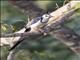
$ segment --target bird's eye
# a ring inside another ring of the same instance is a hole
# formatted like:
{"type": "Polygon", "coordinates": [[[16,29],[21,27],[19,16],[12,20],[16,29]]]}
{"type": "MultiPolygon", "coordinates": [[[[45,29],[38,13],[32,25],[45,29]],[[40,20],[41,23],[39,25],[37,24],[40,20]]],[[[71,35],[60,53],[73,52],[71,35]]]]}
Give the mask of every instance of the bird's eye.
{"type": "Polygon", "coordinates": [[[48,15],[45,15],[45,17],[48,17],[48,15]]]}
{"type": "Polygon", "coordinates": [[[46,18],[48,15],[45,15],[46,18]]]}
{"type": "Polygon", "coordinates": [[[47,14],[45,14],[41,17],[46,18],[48,18],[51,17],[47,14]]]}

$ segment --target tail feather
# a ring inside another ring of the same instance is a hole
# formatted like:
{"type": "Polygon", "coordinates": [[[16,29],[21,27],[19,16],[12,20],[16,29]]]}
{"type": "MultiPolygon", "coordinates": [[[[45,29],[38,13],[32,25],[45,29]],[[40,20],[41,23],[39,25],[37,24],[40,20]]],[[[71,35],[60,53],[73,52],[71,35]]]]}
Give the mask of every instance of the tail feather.
{"type": "Polygon", "coordinates": [[[9,50],[10,51],[16,48],[24,39],[23,39],[21,40],[20,40],[12,46],[9,50]]]}
{"type": "MultiPolygon", "coordinates": [[[[16,48],[18,44],[19,45],[25,38],[26,37],[21,37],[18,42],[17,42],[8,50],[10,51],[16,48]]],[[[29,28],[24,27],[26,28],[25,32],[27,32],[31,30],[30,26],[29,28]]]]}

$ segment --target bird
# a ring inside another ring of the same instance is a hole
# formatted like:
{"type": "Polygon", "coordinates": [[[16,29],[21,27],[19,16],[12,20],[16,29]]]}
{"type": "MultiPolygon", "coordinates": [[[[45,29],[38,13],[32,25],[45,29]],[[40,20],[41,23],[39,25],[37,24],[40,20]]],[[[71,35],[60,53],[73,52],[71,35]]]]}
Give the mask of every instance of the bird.
{"type": "MultiPolygon", "coordinates": [[[[49,18],[53,17],[49,14],[43,14],[42,16],[34,18],[25,26],[25,31],[23,32],[28,32],[32,29],[29,27],[33,24],[34,24],[39,21],[42,23],[47,23],[49,19],[49,18]]],[[[10,51],[16,48],[17,46],[18,45],[23,41],[25,40],[25,37],[23,36],[19,37],[21,38],[8,50],[10,51]]]]}
{"type": "Polygon", "coordinates": [[[51,15],[46,13],[47,14],[44,14],[41,16],[34,18],[29,22],[28,23],[25,27],[27,29],[33,24],[34,24],[39,21],[42,23],[47,23],[49,19],[49,18],[53,17],[51,15]]]}

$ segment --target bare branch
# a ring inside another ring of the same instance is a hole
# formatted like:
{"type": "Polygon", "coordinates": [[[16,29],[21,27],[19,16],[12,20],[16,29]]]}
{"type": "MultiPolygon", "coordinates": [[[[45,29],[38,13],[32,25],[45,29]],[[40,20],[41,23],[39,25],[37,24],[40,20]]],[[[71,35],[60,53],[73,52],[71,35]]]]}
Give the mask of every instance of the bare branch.
{"type": "Polygon", "coordinates": [[[55,11],[54,11],[51,13],[49,14],[53,16],[53,18],[51,18],[48,22],[48,24],[52,23],[57,20],[57,18],[61,17],[63,15],[67,12],[73,9],[75,9],[76,5],[77,4],[79,3],[75,1],[72,1],[68,3],[55,11]]]}
{"type": "Polygon", "coordinates": [[[33,32],[22,32],[24,33],[19,33],[7,34],[1,34],[0,37],[5,37],[5,38],[9,37],[13,37],[24,36],[28,37],[32,35],[38,35],[42,33],[37,32],[39,33],[33,32]]]}
{"type": "Polygon", "coordinates": [[[15,56],[14,51],[10,51],[8,57],[7,55],[7,60],[14,60],[14,54],[15,56]]]}
{"type": "MultiPolygon", "coordinates": [[[[50,28],[50,30],[51,30],[55,28],[57,26],[58,26],[64,22],[65,22],[66,18],[67,19],[77,11],[75,10],[79,10],[77,9],[73,9],[69,11],[59,18],[51,23],[49,27],[48,25],[43,28],[44,30],[43,34],[45,31],[48,32],[50,28]],[[48,30],[48,28],[49,28],[49,29],[48,30]]],[[[31,29],[31,32],[20,33],[18,32],[19,33],[7,34],[1,34],[1,37],[11,37],[24,36],[29,36],[39,34],[43,33],[41,32],[36,32],[39,30],[34,31],[34,33],[31,29]]],[[[34,26],[34,29],[37,25],[39,27],[37,24],[39,23],[37,23],[35,27],[35,25],[30,26],[32,27],[32,30],[34,26]]],[[[38,22],[42,25],[44,23],[38,22]]],[[[25,29],[24,27],[23,29],[25,29]]]]}
{"type": "Polygon", "coordinates": [[[57,29],[56,31],[50,33],[50,35],[59,40],[63,43],[67,45],[68,46],[70,46],[68,47],[76,53],[79,54],[80,52],[80,36],[76,34],[75,33],[74,31],[68,28],[59,28],[61,29],[57,29]]]}

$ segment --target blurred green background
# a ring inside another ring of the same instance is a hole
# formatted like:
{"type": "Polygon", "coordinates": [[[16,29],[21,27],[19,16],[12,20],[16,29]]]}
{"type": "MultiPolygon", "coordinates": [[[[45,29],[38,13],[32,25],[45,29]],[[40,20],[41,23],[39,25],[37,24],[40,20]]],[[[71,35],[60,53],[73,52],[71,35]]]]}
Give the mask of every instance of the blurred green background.
{"type": "MultiPolygon", "coordinates": [[[[65,45],[63,44],[62,43],[51,36],[45,36],[45,37],[34,40],[36,41],[28,40],[27,42],[25,41],[22,43],[16,48],[18,52],[16,54],[14,58],[16,59],[14,60],[80,60],[80,56],[78,56],[65,45]]],[[[1,25],[1,32],[4,33],[12,33],[19,30],[25,26],[23,25],[27,24],[25,23],[27,20],[27,16],[23,15],[25,14],[23,13],[17,8],[16,8],[8,3],[8,1],[0,1],[1,2],[1,6],[0,11],[1,9],[1,14],[0,18],[2,19],[0,19],[1,25]]],[[[57,0],[51,1],[53,0],[49,1],[40,1],[36,0],[38,1],[32,1],[41,8],[45,10],[50,12],[55,10],[57,9],[56,6],[56,2],[59,6],[59,7],[63,5],[64,0],[59,0],[55,1],[57,0]]],[[[61,25],[65,27],[66,26],[72,29],[78,34],[80,35],[80,10],[78,10],[74,15],[69,18],[71,21],[66,22],[61,25]]],[[[5,46],[0,47],[1,49],[0,59],[2,60],[6,60],[8,54],[8,50],[10,47],[5,45],[5,46]]]]}

